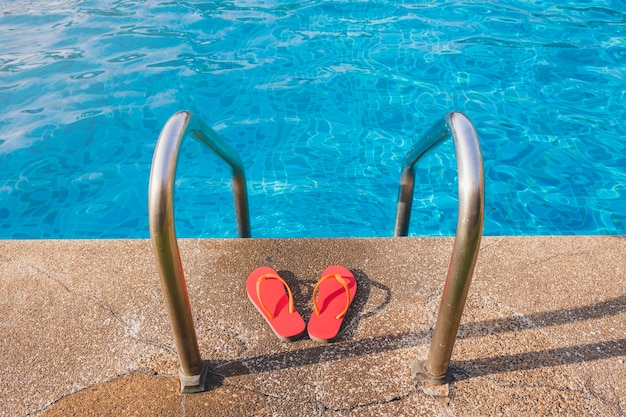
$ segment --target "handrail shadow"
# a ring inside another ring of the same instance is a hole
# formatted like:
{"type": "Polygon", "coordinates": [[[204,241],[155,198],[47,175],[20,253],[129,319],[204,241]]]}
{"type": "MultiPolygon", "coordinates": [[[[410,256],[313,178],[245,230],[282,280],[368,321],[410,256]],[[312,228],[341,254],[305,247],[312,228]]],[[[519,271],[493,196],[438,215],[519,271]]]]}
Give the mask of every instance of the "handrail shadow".
{"type": "Polygon", "coordinates": [[[454,362],[452,372],[454,379],[458,381],[476,377],[507,372],[530,370],[539,368],[572,364],[622,356],[626,355],[626,338],[560,348],[549,349],[538,351],[463,361],[454,362]]]}
{"type": "MultiPolygon", "coordinates": [[[[272,371],[294,367],[310,365],[367,355],[381,353],[426,344],[431,336],[431,329],[418,331],[374,337],[365,340],[347,341],[304,349],[244,358],[232,361],[209,361],[210,373],[218,379],[272,371]]],[[[626,355],[626,338],[567,347],[463,361],[453,361],[451,372],[455,380],[460,380],[493,374],[577,363],[626,355]]],[[[463,324],[457,338],[467,339],[502,333],[555,326],[616,315],[626,312],[626,294],[602,302],[586,306],[478,322],[463,324]]]]}

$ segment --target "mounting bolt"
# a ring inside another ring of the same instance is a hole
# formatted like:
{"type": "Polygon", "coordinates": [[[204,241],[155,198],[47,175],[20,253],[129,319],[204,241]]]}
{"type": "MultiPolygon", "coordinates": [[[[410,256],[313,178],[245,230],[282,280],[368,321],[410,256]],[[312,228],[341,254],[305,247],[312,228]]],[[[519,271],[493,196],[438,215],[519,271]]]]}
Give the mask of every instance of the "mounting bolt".
{"type": "Polygon", "coordinates": [[[414,381],[423,383],[421,385],[422,389],[426,394],[438,397],[448,397],[450,392],[449,376],[448,372],[440,376],[434,376],[426,368],[424,360],[414,360],[411,364],[411,377],[414,381]]]}
{"type": "Polygon", "coordinates": [[[185,393],[189,394],[193,393],[197,393],[205,391],[205,387],[206,379],[208,371],[208,367],[204,361],[202,362],[203,366],[199,375],[188,376],[183,373],[182,369],[179,369],[179,377],[181,388],[181,393],[185,393]]]}

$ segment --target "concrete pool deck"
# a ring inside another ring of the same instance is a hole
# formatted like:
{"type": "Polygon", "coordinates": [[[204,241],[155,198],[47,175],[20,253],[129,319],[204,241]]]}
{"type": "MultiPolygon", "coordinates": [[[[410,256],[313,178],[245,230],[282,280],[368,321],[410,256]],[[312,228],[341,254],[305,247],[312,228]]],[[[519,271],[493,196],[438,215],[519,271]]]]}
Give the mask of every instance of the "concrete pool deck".
{"type": "Polygon", "coordinates": [[[426,357],[452,246],[453,238],[179,240],[181,253],[202,356],[212,368],[206,393],[182,395],[178,391],[177,358],[151,246],[148,240],[0,241],[0,305],[0,416],[195,416],[440,416],[519,415],[625,416],[626,410],[626,236],[582,236],[574,237],[484,237],[451,363],[454,380],[447,398],[429,396],[413,384],[408,373],[411,360],[426,357]],[[256,266],[267,265],[279,271],[293,288],[297,308],[306,319],[311,314],[310,293],[323,268],[338,262],[353,272],[360,286],[337,342],[322,345],[306,338],[290,343],[278,340],[246,297],[244,279],[256,266]]]}

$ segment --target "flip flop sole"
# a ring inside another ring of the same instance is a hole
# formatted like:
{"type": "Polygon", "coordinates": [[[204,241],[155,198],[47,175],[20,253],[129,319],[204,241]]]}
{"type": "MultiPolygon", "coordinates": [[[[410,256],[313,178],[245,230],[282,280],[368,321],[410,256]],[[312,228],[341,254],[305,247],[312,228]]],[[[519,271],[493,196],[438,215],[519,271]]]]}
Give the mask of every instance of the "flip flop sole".
{"type": "Polygon", "coordinates": [[[246,282],[247,293],[250,300],[265,319],[278,338],[289,341],[296,339],[304,333],[306,326],[303,319],[297,311],[289,312],[289,296],[283,284],[280,280],[270,278],[263,279],[261,277],[271,275],[279,276],[274,269],[267,267],[259,267],[250,274],[246,282]],[[263,280],[258,287],[258,294],[257,291],[257,282],[261,279],[263,280]]]}
{"type": "Polygon", "coordinates": [[[357,283],[352,273],[347,269],[339,265],[332,265],[322,272],[322,279],[327,276],[337,274],[341,276],[347,285],[348,291],[339,280],[332,278],[320,283],[317,295],[317,303],[320,313],[318,316],[314,311],[307,325],[307,330],[311,339],[320,342],[327,342],[336,337],[340,329],[345,316],[337,317],[339,315],[351,304],[355,296],[357,288],[357,283]]]}

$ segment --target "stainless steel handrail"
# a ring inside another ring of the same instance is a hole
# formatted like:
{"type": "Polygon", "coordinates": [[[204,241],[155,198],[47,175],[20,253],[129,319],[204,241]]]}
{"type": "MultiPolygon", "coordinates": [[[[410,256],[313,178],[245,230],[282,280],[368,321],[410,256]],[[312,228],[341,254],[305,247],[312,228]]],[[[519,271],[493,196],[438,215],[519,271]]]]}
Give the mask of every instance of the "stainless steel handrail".
{"type": "Polygon", "coordinates": [[[400,183],[394,236],[404,236],[408,234],[414,186],[414,166],[422,157],[435,148],[451,135],[454,140],[457,161],[459,202],[456,235],[441,302],[427,360],[423,361],[414,360],[410,368],[413,379],[427,381],[433,384],[444,384],[448,379],[448,367],[476,262],[483,230],[484,214],[484,181],[483,164],[479,141],[475,130],[469,119],[460,112],[451,112],[432,127],[408,152],[404,160],[400,183]]]}
{"type": "Polygon", "coordinates": [[[203,391],[207,369],[205,364],[201,359],[177,242],[174,221],[174,186],[178,155],[183,138],[190,133],[199,141],[211,149],[231,166],[233,174],[232,179],[238,233],[239,237],[250,237],[249,213],[246,182],[242,163],[239,157],[213,130],[187,111],[183,111],[174,114],[166,123],[162,130],[156,145],[151,169],[148,200],[150,231],[152,246],[157,262],[162,287],[166,301],[180,363],[179,373],[181,384],[181,391],[186,393],[203,391]]]}

